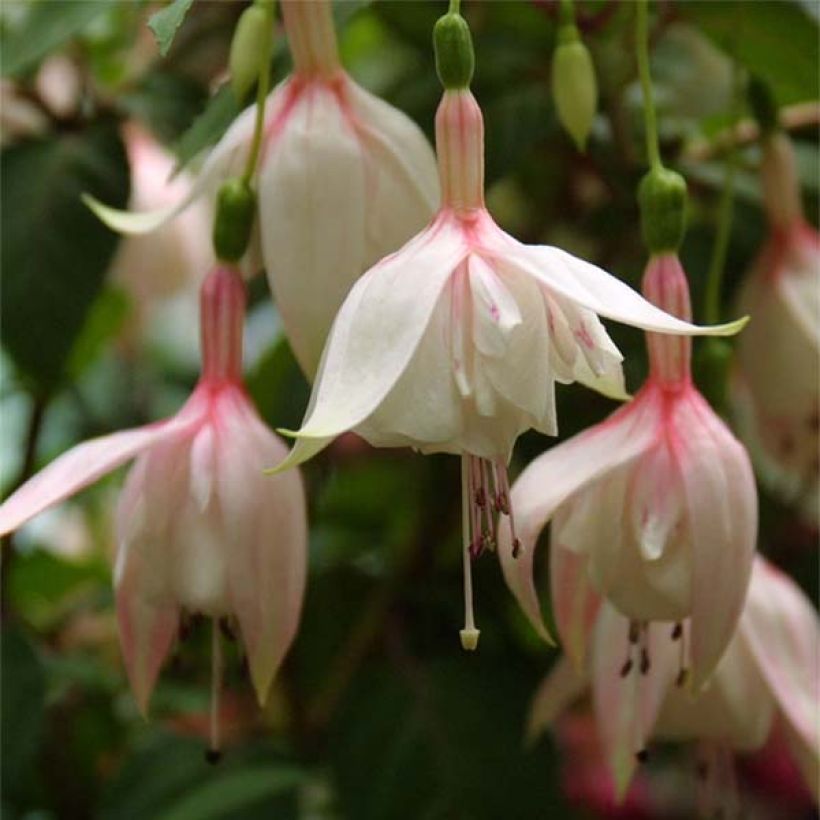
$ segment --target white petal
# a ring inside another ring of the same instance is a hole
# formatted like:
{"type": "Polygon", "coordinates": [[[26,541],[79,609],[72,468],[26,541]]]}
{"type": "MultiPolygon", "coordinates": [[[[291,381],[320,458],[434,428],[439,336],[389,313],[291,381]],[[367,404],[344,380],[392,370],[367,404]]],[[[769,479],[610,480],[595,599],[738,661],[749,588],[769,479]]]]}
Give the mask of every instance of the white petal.
{"type": "Polygon", "coordinates": [[[646,330],[685,335],[712,335],[723,336],[736,334],[746,323],[748,319],[707,327],[697,326],[671,316],[649,302],[623,282],[596,266],[579,259],[566,252],[552,246],[526,246],[507,236],[507,242],[497,248],[496,252],[542,282],[546,287],[601,316],[646,330]]]}
{"type": "Polygon", "coordinates": [[[355,427],[375,411],[408,366],[426,330],[446,283],[467,251],[460,229],[441,219],[398,252],[369,271],[357,282],[338,314],[329,338],[303,426],[295,435],[314,442],[293,449],[279,470],[300,463],[323,447],[328,439],[355,427]]]}
{"type": "Polygon", "coordinates": [[[692,389],[689,400],[677,401],[674,423],[679,444],[676,456],[685,494],[692,555],[692,612],[691,623],[692,687],[697,692],[714,669],[732,636],[743,606],[751,572],[757,534],[757,494],[749,459],[744,449],[698,393],[692,389]]]}
{"type": "Polygon", "coordinates": [[[516,301],[488,264],[478,254],[471,254],[468,260],[469,275],[473,306],[473,320],[474,342],[479,352],[490,357],[503,357],[507,351],[512,331],[522,323],[522,316],[516,301]]]}
{"type": "Polygon", "coordinates": [[[262,249],[272,291],[297,359],[309,378],[315,374],[332,321],[353,284],[374,260],[366,256],[366,159],[359,141],[334,92],[321,82],[306,85],[264,158],[259,176],[259,197],[262,249]]]}
{"type": "Polygon", "coordinates": [[[305,497],[300,474],[296,471],[269,477],[262,475],[263,465],[279,460],[285,456],[285,446],[261,421],[244,397],[235,396],[230,403],[221,405],[218,450],[218,489],[225,531],[230,539],[228,578],[232,606],[238,618],[259,702],[264,703],[272,680],[294,638],[299,621],[307,573],[307,530],[305,497]]]}

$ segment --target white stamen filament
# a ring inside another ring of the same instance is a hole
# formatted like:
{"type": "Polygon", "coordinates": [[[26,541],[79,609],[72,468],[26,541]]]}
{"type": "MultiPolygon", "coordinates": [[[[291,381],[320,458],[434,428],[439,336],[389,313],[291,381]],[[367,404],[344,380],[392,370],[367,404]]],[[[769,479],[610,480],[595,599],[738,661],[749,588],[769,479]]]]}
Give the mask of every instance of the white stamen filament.
{"type": "Polygon", "coordinates": [[[460,638],[463,650],[476,650],[480,633],[476,627],[474,617],[471,566],[471,519],[474,506],[472,493],[473,489],[471,480],[470,457],[465,455],[461,461],[462,497],[463,572],[464,588],[465,622],[464,628],[460,632],[460,638]]]}

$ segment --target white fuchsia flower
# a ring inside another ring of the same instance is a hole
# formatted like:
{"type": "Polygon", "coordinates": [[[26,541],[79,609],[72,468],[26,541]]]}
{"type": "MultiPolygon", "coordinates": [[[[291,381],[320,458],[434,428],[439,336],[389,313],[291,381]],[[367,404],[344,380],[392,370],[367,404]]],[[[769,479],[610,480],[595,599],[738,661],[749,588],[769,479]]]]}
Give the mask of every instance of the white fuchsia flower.
{"type": "MultiPolygon", "coordinates": [[[[314,375],[332,320],[354,281],[371,265],[400,246],[429,220],[438,202],[438,182],[434,154],[420,129],[404,114],[360,87],[346,74],[339,61],[329,0],[283,0],[281,5],[294,65],[293,73],[268,96],[256,181],[259,201],[258,226],[262,259],[289,339],[299,363],[310,378],[314,375]]],[[[93,202],[94,211],[111,227],[128,234],[152,231],[175,216],[195,198],[207,193],[214,194],[222,181],[242,174],[252,143],[257,109],[253,104],[240,115],[208,157],[189,196],[171,208],[151,213],[122,213],[93,202]]]]}
{"type": "MultiPolygon", "coordinates": [[[[186,287],[198,287],[202,274],[214,265],[214,254],[209,244],[202,239],[209,235],[213,219],[213,209],[207,200],[199,199],[174,221],[159,228],[150,236],[131,236],[121,239],[108,275],[132,295],[139,311],[145,313],[157,302],[186,287]]],[[[175,158],[138,125],[130,122],[124,129],[124,138],[131,170],[131,194],[129,207],[136,210],[150,210],[171,206],[188,196],[195,181],[188,173],[182,172],[169,183],[175,167],[175,158]]]]}
{"type": "Polygon", "coordinates": [[[793,148],[784,134],[774,134],[766,140],[761,168],[764,199],[771,227],[770,235],[740,291],[739,306],[755,319],[738,343],[732,395],[742,437],[747,441],[763,481],[783,498],[799,502],[812,520],[817,521],[820,468],[818,457],[820,422],[820,235],[803,218],[793,148]]]}
{"type": "MultiPolygon", "coordinates": [[[[305,584],[307,547],[305,501],[300,475],[296,472],[265,480],[263,466],[286,455],[284,444],[260,420],[241,381],[242,337],[245,301],[244,287],[237,271],[219,267],[202,285],[201,316],[203,369],[200,382],[182,409],[169,420],[87,441],[59,457],[12,494],[0,507],[0,533],[11,532],[50,506],[57,504],[133,458],[137,459],[128,476],[118,507],[115,582],[121,644],[129,679],[140,709],[145,712],[160,668],[176,640],[183,615],[200,613],[220,622],[237,623],[258,698],[263,703],[272,680],[297,630],[305,584]]],[[[221,667],[217,626],[214,630],[215,688],[221,667]]]]}
{"type": "MultiPolygon", "coordinates": [[[[502,538],[499,551],[506,579],[532,624],[547,639],[534,580],[533,552],[539,533],[552,519],[551,548],[556,615],[569,655],[580,661],[590,613],[590,594],[603,595],[630,621],[637,641],[650,621],[689,622],[686,634],[693,687],[699,689],[714,669],[732,636],[746,596],[757,534],[757,495],[748,454],[692,384],[690,372],[691,342],[689,338],[648,334],[650,377],[632,401],[601,423],[546,452],[529,465],[516,482],[511,494],[524,554],[515,560],[508,535],[502,538]]],[[[644,278],[643,291],[650,300],[682,318],[691,316],[687,279],[675,254],[652,256],[644,278]]]]}
{"type": "Polygon", "coordinates": [[[470,601],[469,557],[495,541],[495,511],[508,512],[511,529],[514,521],[508,501],[506,467],[516,436],[531,427],[550,435],[556,434],[554,383],[581,382],[612,396],[625,397],[620,353],[607,334],[598,315],[650,330],[680,334],[729,334],[737,331],[738,323],[702,329],[662,311],[612,275],[557,248],[520,244],[496,225],[484,205],[484,133],[482,112],[468,87],[445,90],[436,118],[436,140],[443,205],[430,225],[398,251],[368,271],[354,286],[334,322],[302,427],[293,434],[299,438],[283,468],[308,460],[341,433],[353,429],[375,446],[410,446],[424,453],[445,452],[461,455],[465,558],[466,622],[462,643],[473,649],[477,639],[470,601]]]}
{"type": "MultiPolygon", "coordinates": [[[[731,807],[731,753],[761,749],[777,726],[783,728],[792,756],[817,800],[820,777],[820,618],[796,583],[762,558],[756,557],[748,594],[737,630],[706,688],[696,696],[679,686],[684,634],[668,625],[651,624],[640,638],[641,648],[652,660],[642,674],[624,674],[624,645],[629,641],[630,625],[610,604],[591,597],[593,615],[585,627],[591,634],[589,655],[581,667],[562,657],[544,681],[533,701],[529,727],[531,736],[537,735],[591,685],[598,730],[619,795],[625,795],[638,761],[643,759],[649,738],[698,741],[703,762],[708,764],[705,780],[707,802],[714,802],[722,796],[731,807]]],[[[569,565],[558,569],[571,573],[578,558],[568,553],[559,561],[569,565]]],[[[564,605],[563,628],[575,618],[564,605]]]]}

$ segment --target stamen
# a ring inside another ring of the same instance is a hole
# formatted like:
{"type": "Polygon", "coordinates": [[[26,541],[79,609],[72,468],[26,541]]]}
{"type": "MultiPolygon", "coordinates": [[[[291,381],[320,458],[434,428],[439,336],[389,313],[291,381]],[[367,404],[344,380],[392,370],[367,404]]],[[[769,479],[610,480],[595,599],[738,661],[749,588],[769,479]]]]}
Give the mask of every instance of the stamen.
{"type": "Polygon", "coordinates": [[[620,677],[623,678],[627,677],[631,671],[633,664],[631,657],[627,657],[626,661],[622,666],[620,670],[620,677]]]}
{"type": "Polygon", "coordinates": [[[472,549],[471,532],[471,521],[473,517],[474,505],[470,502],[474,497],[472,483],[471,457],[462,455],[462,505],[463,565],[465,626],[460,632],[460,638],[463,650],[471,651],[476,650],[480,633],[476,627],[474,619],[471,566],[472,549]]]}
{"type": "Polygon", "coordinates": [[[637,761],[641,764],[645,764],[648,760],[649,756],[648,750],[646,748],[642,748],[637,752],[635,756],[637,761]]]}
{"type": "Polygon", "coordinates": [[[219,762],[222,756],[220,735],[219,714],[219,709],[223,670],[223,662],[220,638],[220,631],[217,619],[213,619],[212,626],[212,669],[210,715],[210,747],[206,750],[205,758],[208,763],[215,764],[219,762]]]}
{"type": "Polygon", "coordinates": [[[675,683],[677,687],[682,687],[686,682],[688,678],[688,669],[681,667],[676,678],[675,683]]]}
{"type": "Polygon", "coordinates": [[[640,632],[641,628],[640,624],[636,621],[630,621],[629,624],[628,635],[628,639],[630,644],[637,644],[640,636],[640,632]]]}
{"type": "Polygon", "coordinates": [[[679,622],[674,625],[671,636],[672,640],[676,641],[680,639],[683,633],[683,624],[679,622]]]}
{"type": "Polygon", "coordinates": [[[513,558],[519,557],[522,547],[521,542],[516,533],[514,516],[511,502],[510,489],[506,467],[503,463],[493,464],[497,485],[496,483],[497,491],[496,497],[500,512],[509,517],[509,523],[513,558]]]}
{"type": "Polygon", "coordinates": [[[650,660],[648,651],[649,650],[645,647],[641,649],[640,666],[640,671],[643,676],[649,673],[650,667],[650,660]]]}

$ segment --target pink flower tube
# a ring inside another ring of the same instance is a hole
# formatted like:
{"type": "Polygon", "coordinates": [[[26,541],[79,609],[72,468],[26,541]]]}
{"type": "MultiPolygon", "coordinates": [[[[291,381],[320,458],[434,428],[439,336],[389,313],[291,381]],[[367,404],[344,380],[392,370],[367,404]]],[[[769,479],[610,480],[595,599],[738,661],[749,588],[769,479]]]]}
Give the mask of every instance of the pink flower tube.
{"type": "Polygon", "coordinates": [[[192,395],[176,415],[165,421],[87,441],[59,457],[12,494],[0,507],[0,534],[12,531],[50,506],[60,502],[136,456],[120,500],[117,518],[116,600],[121,643],[129,679],[140,709],[145,713],[159,670],[179,633],[181,615],[199,613],[214,619],[214,685],[217,692],[221,661],[216,621],[237,623],[249,662],[251,676],[260,702],[264,702],[274,676],[297,630],[306,577],[306,519],[303,485],[297,472],[268,479],[262,475],[263,466],[286,455],[284,444],[262,423],[245,391],[241,378],[244,285],[236,271],[219,267],[204,281],[201,292],[202,376],[192,395]]]}
{"type": "MultiPolygon", "coordinates": [[[[708,680],[732,636],[746,596],[757,532],[757,496],[751,467],[745,450],[694,387],[690,374],[690,339],[648,333],[650,377],[632,401],[605,421],[539,456],[522,474],[511,492],[524,554],[516,560],[506,533],[499,544],[506,581],[536,629],[547,638],[533,577],[533,550],[540,531],[552,519],[551,544],[555,616],[569,655],[581,664],[586,634],[595,614],[597,595],[605,596],[631,622],[629,645],[624,636],[622,651],[629,646],[636,670],[647,662],[644,641],[649,621],[681,622],[681,645],[686,647],[684,660],[696,692],[708,680]]],[[[648,299],[684,319],[691,315],[686,277],[675,254],[652,257],[642,285],[648,299]]]]}

